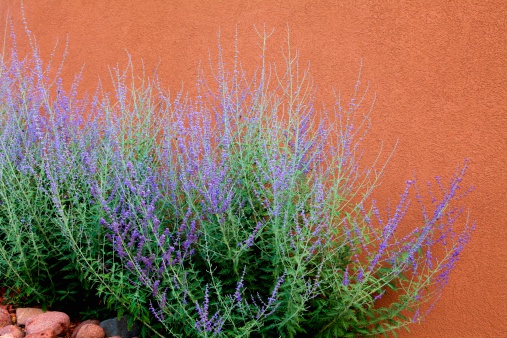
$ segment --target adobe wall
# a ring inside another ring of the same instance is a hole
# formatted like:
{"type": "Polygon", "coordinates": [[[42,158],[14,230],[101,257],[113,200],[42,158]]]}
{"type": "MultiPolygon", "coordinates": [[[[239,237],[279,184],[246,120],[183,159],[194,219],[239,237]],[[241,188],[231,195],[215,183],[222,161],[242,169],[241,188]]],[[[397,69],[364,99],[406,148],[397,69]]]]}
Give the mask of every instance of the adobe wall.
{"type": "MultiPolygon", "coordinates": [[[[471,210],[471,217],[477,220],[477,229],[452,276],[450,284],[424,324],[411,326],[412,334],[401,332],[401,337],[507,337],[507,89],[507,3],[503,1],[421,1],[415,2],[381,1],[264,0],[260,1],[234,0],[146,0],[70,1],[28,0],[24,2],[26,19],[47,58],[57,38],[63,43],[67,36],[69,54],[63,73],[68,79],[84,65],[83,87],[92,90],[98,78],[108,79],[108,66],[125,65],[128,50],[137,64],[142,58],[148,72],[158,65],[161,78],[173,92],[184,86],[192,91],[198,64],[207,65],[208,51],[216,53],[217,35],[220,28],[225,51],[230,51],[237,26],[240,55],[247,68],[261,55],[255,44],[259,42],[253,27],[275,29],[268,52],[278,53],[289,25],[292,45],[300,50],[301,60],[311,62],[311,71],[324,99],[328,99],[331,86],[348,94],[353,87],[362,58],[362,80],[370,83],[370,93],[377,93],[370,143],[375,146],[383,139],[387,150],[398,141],[396,152],[376,196],[380,199],[390,196],[394,198],[402,192],[404,180],[412,178],[414,171],[423,183],[438,174],[448,178],[466,157],[471,164],[465,181],[477,189],[466,200],[471,210]]],[[[7,13],[11,14],[18,33],[22,33],[20,2],[15,0],[0,0],[0,26],[3,30],[7,13]]]]}

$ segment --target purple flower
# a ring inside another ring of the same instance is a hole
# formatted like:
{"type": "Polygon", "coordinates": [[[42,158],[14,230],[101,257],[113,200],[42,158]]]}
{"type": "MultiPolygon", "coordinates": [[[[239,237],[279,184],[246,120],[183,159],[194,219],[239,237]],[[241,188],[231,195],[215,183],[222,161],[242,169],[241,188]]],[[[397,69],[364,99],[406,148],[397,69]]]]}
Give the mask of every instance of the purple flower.
{"type": "Polygon", "coordinates": [[[239,303],[242,301],[241,292],[244,286],[243,282],[246,271],[246,265],[243,270],[243,271],[242,275],[240,279],[237,283],[236,289],[234,295],[235,300],[239,303]]]}
{"type": "Polygon", "coordinates": [[[342,284],[345,286],[349,286],[349,270],[348,266],[347,266],[344,271],[342,284]]]}

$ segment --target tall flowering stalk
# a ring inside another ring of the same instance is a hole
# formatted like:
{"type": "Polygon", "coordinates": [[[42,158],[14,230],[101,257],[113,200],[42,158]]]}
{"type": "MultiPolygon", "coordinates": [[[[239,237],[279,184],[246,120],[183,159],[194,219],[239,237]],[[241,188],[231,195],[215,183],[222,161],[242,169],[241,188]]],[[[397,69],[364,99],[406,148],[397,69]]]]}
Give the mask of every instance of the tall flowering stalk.
{"type": "Polygon", "coordinates": [[[3,280],[16,282],[13,292],[30,285],[39,302],[47,302],[48,294],[61,292],[61,285],[52,281],[56,266],[70,272],[66,279],[82,284],[80,292],[101,297],[109,307],[143,322],[146,335],[189,337],[296,336],[336,337],[378,335],[421,320],[437,300],[474,228],[461,222],[460,189],[466,166],[460,167],[447,185],[439,179],[429,207],[415,180],[408,181],[396,207],[386,214],[370,197],[385,167],[363,166],[361,142],[369,127],[371,107],[365,107],[366,92],[361,92],[359,78],[353,96],[346,105],[338,99],[330,112],[317,108],[310,73],[299,68],[298,57],[289,47],[285,53],[286,68],[282,73],[265,61],[266,35],[262,36],[263,55],[260,68],[251,78],[241,69],[236,52],[232,69],[228,71],[220,49],[212,83],[200,76],[195,97],[178,94],[172,99],[155,79],[136,78],[132,69],[112,71],[114,94],[98,90],[89,102],[77,100],[77,86],[65,93],[59,80],[49,81],[33,43],[33,58],[25,66],[14,53],[9,59],[2,55],[0,67],[1,102],[0,209],[0,264],[3,280]],[[422,214],[419,224],[409,226],[404,220],[411,207],[419,205],[422,214]]]}

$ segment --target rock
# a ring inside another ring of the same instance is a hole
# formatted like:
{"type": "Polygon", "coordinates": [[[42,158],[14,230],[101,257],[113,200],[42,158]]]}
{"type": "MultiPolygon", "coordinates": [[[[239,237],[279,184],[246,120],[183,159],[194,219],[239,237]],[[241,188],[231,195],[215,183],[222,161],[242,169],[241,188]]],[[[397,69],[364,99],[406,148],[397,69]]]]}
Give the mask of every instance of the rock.
{"type": "Polygon", "coordinates": [[[90,323],[91,324],[86,324],[82,326],[79,330],[76,335],[76,338],[105,338],[105,332],[103,328],[99,325],[90,323]]]}
{"type": "Polygon", "coordinates": [[[0,307],[0,328],[2,328],[6,326],[12,325],[12,322],[11,317],[9,313],[6,309],[1,309],[0,307]]]}
{"type": "Polygon", "coordinates": [[[17,326],[13,325],[9,325],[2,328],[0,328],[0,338],[22,338],[24,334],[21,329],[17,326]]]}
{"type": "Polygon", "coordinates": [[[140,329],[138,324],[134,323],[133,327],[128,331],[127,317],[122,317],[121,319],[115,318],[109,319],[104,321],[99,324],[104,330],[107,337],[119,336],[122,338],[132,338],[138,335],[140,329]]]}
{"type": "Polygon", "coordinates": [[[49,328],[42,331],[39,331],[35,333],[28,334],[24,337],[27,338],[56,338],[57,336],[54,331],[50,328],[49,328]]]}
{"type": "Polygon", "coordinates": [[[35,315],[37,315],[43,313],[42,309],[36,308],[17,308],[16,311],[16,317],[17,325],[25,325],[27,319],[35,315]]]}
{"type": "Polygon", "coordinates": [[[28,335],[44,331],[50,329],[54,332],[55,335],[58,335],[64,331],[67,330],[70,324],[70,319],[68,315],[62,312],[54,311],[49,311],[44,313],[38,314],[27,319],[25,326],[25,330],[28,335]]]}
{"type": "Polygon", "coordinates": [[[77,333],[78,333],[83,326],[87,324],[94,324],[99,325],[100,323],[100,321],[95,319],[91,320],[86,320],[81,323],[75,328],[71,337],[72,338],[76,338],[77,333]]]}

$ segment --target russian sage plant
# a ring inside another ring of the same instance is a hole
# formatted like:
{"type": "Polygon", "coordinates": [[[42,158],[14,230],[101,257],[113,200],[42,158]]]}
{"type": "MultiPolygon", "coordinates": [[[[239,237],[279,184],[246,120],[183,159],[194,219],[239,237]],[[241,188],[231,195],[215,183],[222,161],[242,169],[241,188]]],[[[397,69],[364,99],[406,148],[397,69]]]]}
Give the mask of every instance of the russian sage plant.
{"type": "Polygon", "coordinates": [[[0,172],[0,257],[0,264],[3,283],[21,299],[40,302],[45,306],[63,300],[74,299],[79,292],[83,292],[73,260],[73,254],[64,238],[55,230],[57,211],[52,193],[57,182],[63,186],[66,204],[84,197],[80,192],[71,190],[78,170],[72,166],[77,160],[71,148],[73,143],[77,141],[79,121],[72,119],[81,113],[81,105],[76,98],[76,87],[72,88],[70,93],[64,93],[61,81],[57,81],[51,84],[47,75],[51,70],[50,64],[44,70],[35,48],[33,58],[20,59],[14,48],[10,56],[2,55],[0,67],[0,109],[1,113],[0,172]],[[49,97],[50,92],[55,90],[59,93],[53,98],[49,97]],[[74,114],[67,114],[71,108],[74,114]]]}
{"type": "Polygon", "coordinates": [[[21,298],[50,305],[54,294],[68,295],[73,292],[101,298],[108,307],[143,323],[145,336],[208,337],[266,337],[281,336],[350,337],[384,334],[421,320],[437,300],[474,227],[461,219],[460,188],[466,162],[446,184],[439,178],[428,206],[414,179],[406,182],[406,187],[393,211],[384,213],[370,197],[385,168],[363,165],[361,142],[369,127],[371,107],[365,107],[365,96],[358,79],[353,96],[346,105],[337,99],[331,112],[317,106],[309,70],[300,70],[297,54],[287,47],[284,72],[265,61],[266,36],[262,37],[263,55],[258,71],[251,77],[241,68],[236,54],[232,68],[228,70],[220,49],[212,83],[203,75],[199,78],[195,96],[178,94],[172,99],[155,79],[135,76],[132,65],[124,72],[113,70],[114,94],[99,89],[89,102],[78,100],[76,84],[66,93],[57,74],[52,82],[32,42],[33,56],[20,62],[14,50],[9,59],[2,54],[0,69],[1,100],[0,209],[0,263],[2,282],[21,298]],[[419,224],[407,224],[405,216],[409,211],[411,196],[420,207],[419,224]]]}

